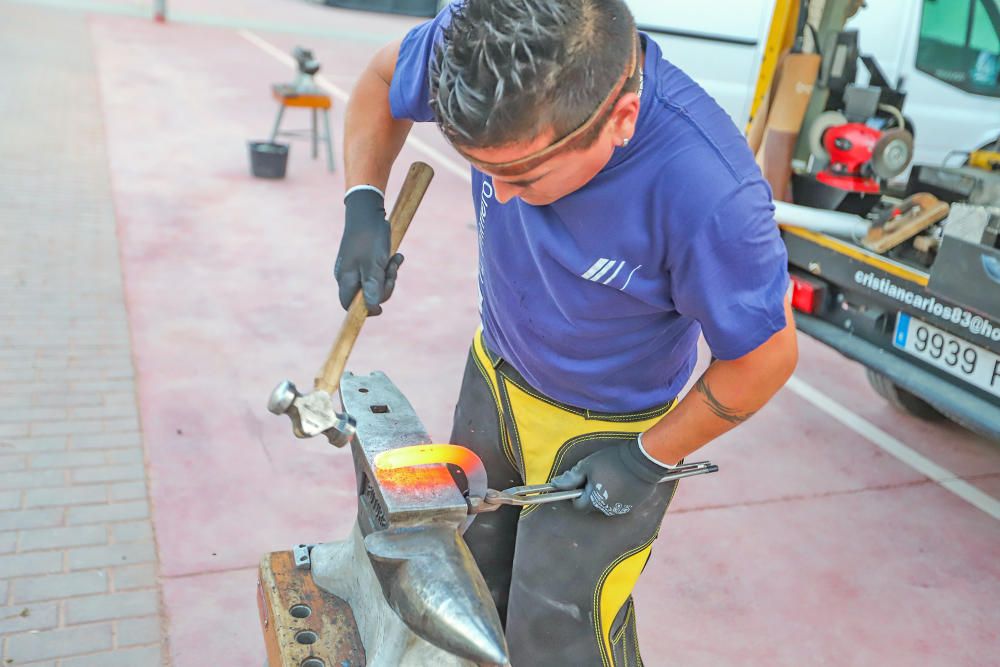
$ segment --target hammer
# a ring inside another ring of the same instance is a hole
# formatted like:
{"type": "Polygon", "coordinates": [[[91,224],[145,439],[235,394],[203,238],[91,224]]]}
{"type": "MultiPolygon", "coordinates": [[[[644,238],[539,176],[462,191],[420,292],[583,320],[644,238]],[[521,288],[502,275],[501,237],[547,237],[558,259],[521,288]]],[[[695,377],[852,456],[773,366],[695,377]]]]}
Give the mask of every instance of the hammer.
{"type": "MultiPolygon", "coordinates": [[[[360,289],[352,300],[340,330],[314,384],[314,390],[306,394],[301,394],[290,380],[284,380],[272,391],[268,404],[268,410],[276,415],[286,414],[291,418],[294,435],[300,438],[309,438],[323,433],[333,446],[342,447],[350,442],[356,430],[356,422],[350,415],[336,412],[333,402],[333,395],[337,390],[349,355],[368,314],[360,289]]],[[[389,257],[396,253],[433,176],[433,169],[425,163],[415,162],[411,166],[389,217],[391,236],[389,257]]]]}

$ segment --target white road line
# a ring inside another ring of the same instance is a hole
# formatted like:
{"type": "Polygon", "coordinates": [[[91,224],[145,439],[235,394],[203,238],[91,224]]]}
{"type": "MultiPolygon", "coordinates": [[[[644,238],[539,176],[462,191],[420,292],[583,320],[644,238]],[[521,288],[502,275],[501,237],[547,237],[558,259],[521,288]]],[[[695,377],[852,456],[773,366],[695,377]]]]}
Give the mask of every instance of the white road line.
{"type": "MultiPolygon", "coordinates": [[[[440,151],[421,140],[415,137],[411,133],[405,142],[412,147],[422,152],[446,170],[462,178],[467,182],[471,182],[470,167],[452,159],[440,151]]],[[[242,37],[284,64],[293,69],[297,68],[296,62],[291,56],[249,30],[239,30],[238,32],[242,37]]],[[[317,75],[316,80],[318,85],[342,103],[346,103],[350,95],[342,89],[332,83],[322,75],[317,75]]]]}
{"type": "MultiPolygon", "coordinates": [[[[815,388],[796,377],[792,377],[786,385],[790,390],[897,459],[982,511],[1000,521],[1000,501],[985,493],[948,470],[908,447],[900,441],[815,388]]],[[[471,183],[471,177],[469,167],[411,136],[406,140],[412,147],[422,152],[450,172],[471,183]]],[[[240,30],[238,34],[290,67],[295,68],[296,64],[292,57],[250,31],[240,30]]],[[[345,103],[349,95],[320,75],[317,80],[320,86],[345,103]]]]}
{"type": "Polygon", "coordinates": [[[962,479],[947,469],[937,464],[904,444],[899,440],[851,411],[820,391],[796,377],[792,377],[786,385],[788,389],[897,459],[979,509],[996,519],[1000,519],[1000,502],[962,479]]]}

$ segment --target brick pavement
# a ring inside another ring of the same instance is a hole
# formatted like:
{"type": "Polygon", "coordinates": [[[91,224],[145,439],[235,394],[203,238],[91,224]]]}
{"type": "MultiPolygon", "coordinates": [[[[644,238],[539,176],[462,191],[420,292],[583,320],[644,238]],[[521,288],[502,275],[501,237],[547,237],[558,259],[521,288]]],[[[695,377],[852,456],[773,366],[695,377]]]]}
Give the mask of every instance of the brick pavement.
{"type": "Polygon", "coordinates": [[[85,15],[0,3],[0,278],[0,650],[4,665],[95,667],[160,665],[165,659],[160,630],[160,595],[140,428],[102,116],[89,28],[85,15]]]}

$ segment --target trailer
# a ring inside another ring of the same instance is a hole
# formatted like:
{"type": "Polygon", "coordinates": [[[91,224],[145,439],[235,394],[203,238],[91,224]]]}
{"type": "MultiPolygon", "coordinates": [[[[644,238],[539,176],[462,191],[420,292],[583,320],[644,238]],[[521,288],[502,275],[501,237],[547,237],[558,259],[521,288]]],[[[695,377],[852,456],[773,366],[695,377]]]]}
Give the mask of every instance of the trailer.
{"type": "Polygon", "coordinates": [[[855,242],[795,227],[784,227],[782,233],[788,250],[796,321],[799,330],[865,366],[871,386],[894,407],[926,420],[944,416],[989,438],[1000,441],[1000,248],[996,246],[1000,224],[1000,207],[982,223],[968,223],[971,233],[953,219],[946,222],[937,255],[930,267],[919,268],[916,263],[872,252],[855,242]]]}
{"type": "Polygon", "coordinates": [[[751,111],[747,138],[775,194],[776,214],[788,252],[796,324],[802,332],[865,366],[871,386],[894,407],[924,419],[947,418],[1000,442],[1000,129],[983,137],[981,146],[942,145],[942,136],[957,137],[968,109],[978,110],[977,127],[989,128],[1000,123],[1000,6],[996,0],[923,1],[920,13],[898,12],[900,33],[884,37],[911,45],[898,50],[922,76],[974,100],[942,126],[944,116],[927,113],[926,98],[916,100],[917,119],[910,115],[911,92],[925,89],[887,73],[903,67],[897,60],[890,70],[861,48],[866,39],[849,25],[861,8],[855,0],[776,0],[751,111]],[[934,145],[935,162],[919,160],[921,143],[934,145]]]}

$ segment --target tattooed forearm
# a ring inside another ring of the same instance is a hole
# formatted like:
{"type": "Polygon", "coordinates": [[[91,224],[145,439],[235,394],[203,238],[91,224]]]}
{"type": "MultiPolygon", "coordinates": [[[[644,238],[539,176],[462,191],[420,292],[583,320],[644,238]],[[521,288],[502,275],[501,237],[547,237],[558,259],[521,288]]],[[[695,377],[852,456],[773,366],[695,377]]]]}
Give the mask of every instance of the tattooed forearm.
{"type": "Polygon", "coordinates": [[[722,419],[734,424],[738,424],[745,421],[755,414],[755,411],[745,412],[740,412],[721,403],[712,393],[703,375],[696,383],[695,389],[704,396],[704,401],[715,415],[722,419]]]}

